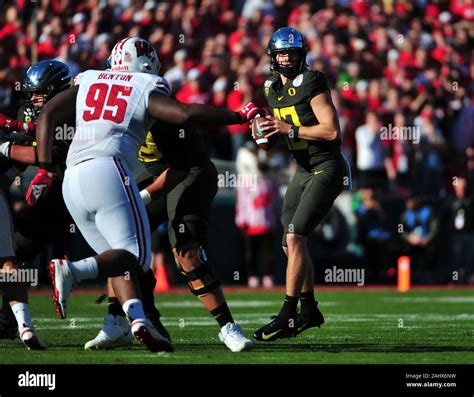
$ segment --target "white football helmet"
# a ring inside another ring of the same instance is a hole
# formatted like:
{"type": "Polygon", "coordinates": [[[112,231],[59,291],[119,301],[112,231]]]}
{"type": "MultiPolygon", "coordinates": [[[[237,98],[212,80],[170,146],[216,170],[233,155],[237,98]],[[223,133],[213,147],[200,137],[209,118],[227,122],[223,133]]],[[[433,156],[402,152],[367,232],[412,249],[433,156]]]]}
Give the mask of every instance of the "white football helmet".
{"type": "Polygon", "coordinates": [[[128,37],[120,41],[115,45],[107,62],[111,70],[115,72],[137,72],[153,74],[158,74],[161,66],[159,59],[155,50],[149,42],[139,37],[128,37]]]}

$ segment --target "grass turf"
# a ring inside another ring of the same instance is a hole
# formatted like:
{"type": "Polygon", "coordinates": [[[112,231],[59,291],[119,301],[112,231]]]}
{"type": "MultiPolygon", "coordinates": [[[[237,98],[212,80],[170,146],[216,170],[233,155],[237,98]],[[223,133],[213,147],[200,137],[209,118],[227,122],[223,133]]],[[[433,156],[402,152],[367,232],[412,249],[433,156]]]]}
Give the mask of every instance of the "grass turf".
{"type": "MultiPolygon", "coordinates": [[[[83,345],[88,340],[94,338],[100,328],[107,304],[95,304],[96,294],[73,295],[70,302],[69,317],[66,321],[57,319],[49,296],[42,295],[32,296],[30,302],[34,320],[42,338],[48,343],[48,350],[41,352],[27,351],[20,340],[0,340],[0,364],[66,363],[71,364],[88,363],[173,364],[186,363],[267,364],[316,363],[320,364],[379,363],[457,364],[474,363],[474,295],[472,289],[418,290],[403,294],[392,291],[324,291],[316,294],[327,322],[320,329],[311,329],[296,338],[267,343],[257,343],[254,350],[237,354],[229,351],[217,338],[218,325],[191,294],[161,294],[156,298],[162,314],[162,321],[171,333],[175,349],[174,353],[151,353],[136,341],[131,349],[122,349],[107,351],[83,351],[83,345]]],[[[266,292],[227,292],[226,296],[235,319],[249,336],[253,331],[269,321],[271,316],[279,310],[284,293],[266,292]]]]}

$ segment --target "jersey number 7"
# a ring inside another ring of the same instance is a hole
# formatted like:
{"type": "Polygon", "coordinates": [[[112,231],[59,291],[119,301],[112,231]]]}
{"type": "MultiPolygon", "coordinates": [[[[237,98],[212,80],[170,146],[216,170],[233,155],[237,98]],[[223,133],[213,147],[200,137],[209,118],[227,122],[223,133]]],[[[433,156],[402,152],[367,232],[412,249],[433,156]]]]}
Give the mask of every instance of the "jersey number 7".
{"type": "Polygon", "coordinates": [[[105,120],[109,120],[119,124],[124,120],[128,103],[124,97],[128,97],[131,95],[132,87],[120,85],[109,85],[105,83],[95,83],[90,86],[86,97],[85,104],[92,110],[85,110],[83,114],[83,120],[88,121],[97,120],[101,118],[105,120]]]}
{"type": "MultiPolygon", "coordinates": [[[[295,106],[289,106],[291,107],[277,108],[273,109],[276,117],[280,120],[286,121],[288,123],[297,126],[302,126],[298,116],[295,106]]],[[[308,148],[308,143],[306,140],[298,138],[291,138],[287,135],[286,137],[288,146],[290,150],[300,150],[308,148]]]]}

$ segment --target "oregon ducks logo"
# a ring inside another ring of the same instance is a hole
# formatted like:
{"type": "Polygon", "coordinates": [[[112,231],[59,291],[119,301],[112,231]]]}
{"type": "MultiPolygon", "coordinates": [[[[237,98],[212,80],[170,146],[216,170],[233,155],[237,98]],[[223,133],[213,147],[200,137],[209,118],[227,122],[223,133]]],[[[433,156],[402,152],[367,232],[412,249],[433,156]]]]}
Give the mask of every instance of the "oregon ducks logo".
{"type": "Polygon", "coordinates": [[[296,93],[296,92],[295,88],[291,87],[288,89],[288,93],[290,96],[294,96],[296,93]]]}

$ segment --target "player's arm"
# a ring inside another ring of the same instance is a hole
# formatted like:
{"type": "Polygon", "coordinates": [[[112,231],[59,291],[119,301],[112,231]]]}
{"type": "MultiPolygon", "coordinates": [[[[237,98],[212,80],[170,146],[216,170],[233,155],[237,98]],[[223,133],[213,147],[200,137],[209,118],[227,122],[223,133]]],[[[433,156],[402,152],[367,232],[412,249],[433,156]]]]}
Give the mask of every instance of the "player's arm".
{"type": "Polygon", "coordinates": [[[19,145],[12,141],[8,141],[6,142],[0,143],[0,156],[3,156],[11,160],[17,161],[24,164],[29,165],[37,165],[37,152],[35,147],[31,145],[19,145]]]}
{"type": "Polygon", "coordinates": [[[257,115],[260,111],[251,101],[238,112],[201,104],[185,104],[171,97],[156,92],[151,94],[149,98],[148,109],[151,116],[155,119],[175,124],[186,124],[194,126],[225,125],[242,124],[250,120],[257,115]]]}
{"type": "Polygon", "coordinates": [[[38,161],[41,168],[50,169],[52,165],[52,147],[54,135],[53,132],[57,126],[68,125],[73,125],[75,120],[76,98],[79,87],[76,86],[59,93],[46,103],[37,121],[37,125],[36,138],[38,154],[38,161]]]}
{"type": "Polygon", "coordinates": [[[31,146],[23,146],[15,145],[14,139],[18,136],[26,139],[32,142],[33,138],[29,134],[34,134],[36,129],[36,123],[32,122],[24,122],[10,118],[0,113],[0,130],[11,133],[7,138],[13,137],[13,140],[9,140],[5,142],[0,143],[0,155],[19,162],[30,165],[36,165],[36,150],[31,146]]]}
{"type": "Polygon", "coordinates": [[[17,120],[11,118],[1,113],[0,114],[0,129],[7,132],[19,131],[24,132],[30,133],[34,133],[36,127],[35,123],[31,122],[24,122],[17,120]]]}
{"type": "MultiPolygon", "coordinates": [[[[29,137],[28,142],[22,142],[23,138],[16,139],[16,137],[27,134],[15,134],[12,140],[6,142],[0,143],[0,156],[3,156],[13,161],[27,165],[38,165],[38,154],[36,144],[33,137],[29,137]]],[[[52,151],[52,162],[55,164],[65,157],[59,148],[53,146],[52,151]]]]}
{"type": "Polygon", "coordinates": [[[268,119],[259,124],[262,132],[268,132],[266,136],[271,136],[277,134],[289,135],[293,138],[299,138],[311,141],[332,141],[341,139],[341,132],[337,112],[334,105],[329,91],[325,91],[313,97],[310,102],[311,107],[320,124],[312,126],[294,126],[278,119],[273,116],[267,116],[268,119]]]}
{"type": "Polygon", "coordinates": [[[46,195],[50,188],[53,182],[52,161],[52,149],[55,127],[63,125],[73,125],[75,117],[76,99],[78,86],[61,92],[48,101],[41,113],[37,121],[36,142],[37,142],[38,160],[39,169],[38,172],[31,182],[27,192],[26,199],[29,205],[34,205],[38,200],[46,195]]]}

